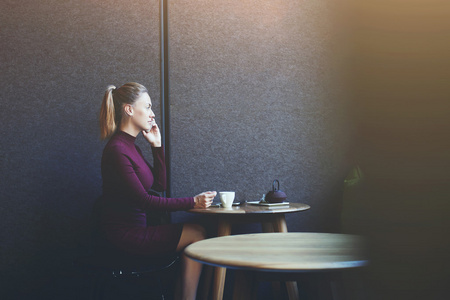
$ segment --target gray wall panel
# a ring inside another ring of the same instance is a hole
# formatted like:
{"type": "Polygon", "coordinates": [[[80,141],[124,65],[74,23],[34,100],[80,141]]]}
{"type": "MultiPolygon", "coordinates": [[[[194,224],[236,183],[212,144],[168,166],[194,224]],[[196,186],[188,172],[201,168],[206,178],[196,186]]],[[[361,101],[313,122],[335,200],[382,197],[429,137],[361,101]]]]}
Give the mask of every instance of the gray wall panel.
{"type": "Polygon", "coordinates": [[[236,190],[238,199],[256,200],[271,188],[272,180],[279,179],[290,201],[309,203],[313,208],[310,212],[299,214],[289,224],[292,230],[332,230],[325,216],[329,213],[338,214],[336,210],[336,189],[342,182],[341,164],[349,140],[348,119],[345,113],[345,99],[338,87],[339,69],[333,50],[336,43],[332,6],[326,1],[230,1],[171,1],[169,10],[170,48],[170,86],[172,141],[172,164],[173,194],[177,196],[192,195],[207,190],[236,190]]]}
{"type": "MultiPolygon", "coordinates": [[[[1,283],[3,295],[29,289],[39,290],[63,286],[63,282],[48,284],[53,276],[60,279],[71,270],[72,258],[81,253],[88,239],[88,219],[92,202],[101,193],[100,158],[104,143],[99,140],[98,114],[104,89],[110,84],[120,85],[128,81],[139,81],[147,86],[155,103],[159,108],[160,65],[159,60],[159,1],[91,1],[85,0],[63,1],[50,0],[36,1],[6,1],[0,3],[0,49],[2,86],[0,93],[2,108],[0,112],[2,141],[0,150],[1,162],[0,198],[2,207],[0,211],[2,223],[0,253],[2,274],[1,283]]],[[[44,299],[63,299],[59,296],[42,294],[44,299]]]]}

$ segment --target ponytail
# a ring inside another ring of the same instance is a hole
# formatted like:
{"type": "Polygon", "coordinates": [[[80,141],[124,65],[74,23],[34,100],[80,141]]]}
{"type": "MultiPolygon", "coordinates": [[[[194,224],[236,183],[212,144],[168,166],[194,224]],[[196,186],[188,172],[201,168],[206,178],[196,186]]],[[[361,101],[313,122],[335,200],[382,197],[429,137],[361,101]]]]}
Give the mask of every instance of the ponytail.
{"type": "Polygon", "coordinates": [[[100,113],[100,122],[101,138],[105,139],[113,135],[116,130],[120,125],[123,113],[123,106],[126,104],[132,104],[144,93],[148,93],[148,90],[141,84],[133,82],[129,82],[118,88],[112,85],[108,86],[102,101],[100,113]],[[114,91],[114,97],[112,96],[114,91]]]}
{"type": "Polygon", "coordinates": [[[102,101],[100,113],[100,121],[101,139],[105,139],[111,136],[115,132],[117,127],[115,119],[115,110],[112,92],[117,88],[112,85],[108,86],[102,101]]]}

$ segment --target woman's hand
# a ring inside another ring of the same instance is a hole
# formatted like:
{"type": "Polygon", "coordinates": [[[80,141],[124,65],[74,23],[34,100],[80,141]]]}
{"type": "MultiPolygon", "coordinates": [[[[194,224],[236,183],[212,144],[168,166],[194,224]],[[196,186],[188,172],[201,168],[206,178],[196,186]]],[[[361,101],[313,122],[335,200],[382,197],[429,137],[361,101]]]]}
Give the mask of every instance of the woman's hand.
{"type": "Polygon", "coordinates": [[[145,130],[142,131],[143,135],[147,141],[151,144],[152,147],[161,147],[161,134],[158,126],[155,121],[153,124],[149,131],[145,130]]]}
{"type": "Polygon", "coordinates": [[[215,191],[209,191],[202,193],[194,197],[194,200],[195,204],[194,208],[208,208],[211,204],[214,198],[217,194],[217,192],[215,191]]]}

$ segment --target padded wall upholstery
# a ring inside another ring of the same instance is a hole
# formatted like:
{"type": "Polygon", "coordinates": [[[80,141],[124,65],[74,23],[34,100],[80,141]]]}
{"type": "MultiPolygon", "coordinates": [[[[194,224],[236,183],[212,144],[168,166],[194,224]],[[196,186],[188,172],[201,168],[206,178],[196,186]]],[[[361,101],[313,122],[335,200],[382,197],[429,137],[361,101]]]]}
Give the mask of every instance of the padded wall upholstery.
{"type": "MultiPolygon", "coordinates": [[[[338,192],[345,172],[342,165],[350,135],[342,88],[343,79],[339,55],[339,35],[333,14],[333,4],[326,1],[263,1],[251,0],[239,1],[226,0],[222,1],[169,1],[171,126],[172,134],[172,191],[175,196],[192,195],[207,190],[235,190],[237,200],[257,200],[272,187],[272,181],[277,178],[289,201],[308,203],[313,207],[310,211],[289,216],[288,227],[292,230],[332,230],[334,224],[329,217],[338,215],[338,192]]],[[[179,217],[189,219],[188,214],[179,217]]]]}
{"type": "Polygon", "coordinates": [[[53,278],[63,278],[62,274],[70,274],[71,260],[74,254],[81,253],[88,236],[87,229],[90,206],[101,191],[100,160],[104,143],[99,140],[98,114],[104,90],[108,84],[120,85],[129,81],[138,81],[147,86],[156,105],[156,112],[159,116],[160,81],[159,46],[159,1],[137,0],[124,1],[106,0],[80,0],[68,1],[50,0],[34,1],[30,0],[14,1],[7,0],[0,3],[0,32],[1,82],[0,95],[2,106],[0,111],[1,155],[0,205],[1,235],[1,278],[2,294],[12,291],[58,287],[58,283],[49,284],[53,278]]]}
{"type": "MultiPolygon", "coordinates": [[[[332,57],[337,34],[330,13],[334,9],[325,1],[222,1],[169,1],[170,80],[172,160],[172,196],[188,196],[210,189],[236,189],[238,199],[256,199],[271,188],[272,179],[279,179],[290,201],[309,203],[313,210],[289,217],[290,230],[333,230],[328,215],[336,215],[342,175],[341,164],[348,139],[346,108],[339,90],[339,62],[332,57]]],[[[148,87],[158,116],[160,110],[159,1],[130,0],[16,1],[7,0],[0,3],[1,39],[1,137],[1,229],[2,285],[13,293],[24,287],[29,291],[45,290],[70,269],[71,258],[87,248],[87,231],[90,205],[101,190],[100,159],[104,142],[100,142],[97,118],[104,89],[109,84],[119,85],[129,81],[139,81],[148,87]]],[[[190,215],[181,213],[174,216],[175,221],[185,220],[190,215]]]]}
{"type": "MultiPolygon", "coordinates": [[[[321,1],[281,0],[205,0],[187,1],[169,0],[172,196],[187,196],[211,189],[236,191],[238,200],[255,200],[271,188],[272,179],[279,179],[290,201],[311,204],[311,211],[288,215],[288,226],[291,231],[336,231],[343,179],[357,152],[366,180],[350,212],[356,217],[354,229],[372,239],[368,292],[357,298],[392,299],[447,299],[449,292],[449,206],[448,95],[450,10],[448,2],[439,0],[321,1]],[[353,153],[353,124],[358,125],[359,149],[353,153]]],[[[0,122],[0,299],[85,299],[87,290],[72,268],[72,258],[87,250],[89,208],[101,191],[100,158],[104,143],[100,141],[97,119],[103,92],[107,85],[138,81],[148,86],[158,117],[160,112],[159,0],[1,0],[0,5],[0,122]]],[[[176,213],[173,220],[194,219],[189,213],[176,213]]],[[[138,142],[149,156],[141,137],[138,142]]]]}

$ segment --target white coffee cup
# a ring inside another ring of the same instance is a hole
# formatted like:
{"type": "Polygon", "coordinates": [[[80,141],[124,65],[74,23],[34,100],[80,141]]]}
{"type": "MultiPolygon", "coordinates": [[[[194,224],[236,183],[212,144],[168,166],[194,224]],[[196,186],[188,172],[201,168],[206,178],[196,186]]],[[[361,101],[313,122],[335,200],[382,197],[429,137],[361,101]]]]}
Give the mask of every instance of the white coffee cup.
{"type": "Polygon", "coordinates": [[[225,192],[219,192],[221,203],[222,207],[227,208],[231,208],[235,197],[235,192],[231,191],[227,191],[225,192]]]}

